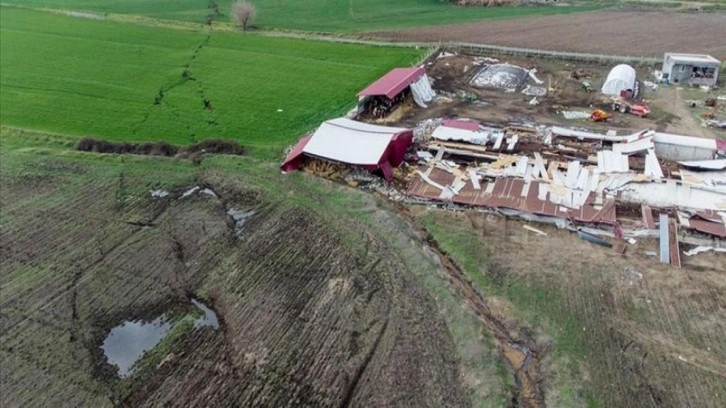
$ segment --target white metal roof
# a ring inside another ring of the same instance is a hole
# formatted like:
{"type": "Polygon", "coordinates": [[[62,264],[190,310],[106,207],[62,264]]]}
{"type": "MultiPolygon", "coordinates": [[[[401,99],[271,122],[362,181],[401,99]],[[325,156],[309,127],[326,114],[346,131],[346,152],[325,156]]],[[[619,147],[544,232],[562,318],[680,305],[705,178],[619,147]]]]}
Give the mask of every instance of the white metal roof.
{"type": "Polygon", "coordinates": [[[320,157],[351,164],[364,165],[378,164],[383,154],[387,148],[393,136],[407,129],[381,126],[366,124],[343,118],[339,118],[324,122],[313,135],[303,150],[303,152],[320,157]]]}
{"type": "Polygon", "coordinates": [[[379,125],[370,124],[356,121],[342,117],[329,120],[324,123],[326,123],[346,128],[351,129],[372,133],[393,133],[393,134],[409,130],[409,129],[404,128],[383,126],[379,125]]]}
{"type": "Polygon", "coordinates": [[[695,147],[714,150],[715,153],[717,147],[716,139],[710,139],[698,137],[677,135],[658,132],[654,133],[654,139],[655,143],[669,144],[687,147],[695,147]]]}
{"type": "Polygon", "coordinates": [[[709,55],[701,54],[690,54],[670,53],[666,53],[664,58],[673,60],[675,63],[686,64],[690,65],[693,64],[701,64],[716,65],[720,64],[720,61],[713,57],[709,55]]]}
{"type": "Polygon", "coordinates": [[[677,182],[674,180],[668,180],[664,182],[642,183],[630,183],[619,189],[621,195],[621,199],[626,202],[634,202],[647,203],[652,206],[663,207],[677,207],[699,209],[721,210],[726,209],[726,193],[710,189],[677,182]]]}
{"type": "MultiPolygon", "coordinates": [[[[687,167],[703,169],[704,170],[726,170],[726,159],[717,159],[715,160],[689,161],[679,161],[679,165],[680,164],[687,167]]],[[[724,173],[726,176],[726,172],[721,172],[724,173]]]]}

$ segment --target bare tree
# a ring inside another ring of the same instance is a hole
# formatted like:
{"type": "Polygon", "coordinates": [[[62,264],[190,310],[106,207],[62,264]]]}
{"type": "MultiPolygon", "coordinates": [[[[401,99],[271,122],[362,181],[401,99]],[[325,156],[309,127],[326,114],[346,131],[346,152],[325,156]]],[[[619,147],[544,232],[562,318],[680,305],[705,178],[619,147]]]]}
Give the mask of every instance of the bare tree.
{"type": "Polygon", "coordinates": [[[231,13],[234,23],[244,31],[248,29],[250,23],[256,14],[256,10],[255,6],[251,3],[247,1],[243,0],[239,0],[232,4],[231,13]]]}

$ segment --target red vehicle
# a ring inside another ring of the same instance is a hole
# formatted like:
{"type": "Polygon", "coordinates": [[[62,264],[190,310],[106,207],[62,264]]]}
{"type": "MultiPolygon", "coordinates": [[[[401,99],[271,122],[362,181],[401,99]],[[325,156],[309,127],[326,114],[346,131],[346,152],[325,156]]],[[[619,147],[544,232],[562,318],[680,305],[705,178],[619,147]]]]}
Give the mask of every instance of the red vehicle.
{"type": "Polygon", "coordinates": [[[614,111],[618,111],[622,113],[630,113],[636,116],[641,117],[645,117],[651,112],[648,106],[642,103],[639,103],[622,98],[613,98],[612,109],[614,111]]]}

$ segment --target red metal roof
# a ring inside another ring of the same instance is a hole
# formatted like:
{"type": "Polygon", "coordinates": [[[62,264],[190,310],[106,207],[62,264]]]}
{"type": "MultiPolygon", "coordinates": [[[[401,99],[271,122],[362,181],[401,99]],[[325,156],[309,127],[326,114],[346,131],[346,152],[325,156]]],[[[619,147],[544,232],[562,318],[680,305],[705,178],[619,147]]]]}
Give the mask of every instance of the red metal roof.
{"type": "Polygon", "coordinates": [[[694,229],[700,232],[721,237],[726,237],[726,227],[723,223],[719,223],[707,221],[698,217],[693,217],[688,221],[690,228],[694,229]]]}
{"type": "Polygon", "coordinates": [[[301,158],[303,154],[304,149],[312,137],[312,135],[307,135],[299,140],[299,141],[288,155],[281,166],[284,171],[293,171],[297,169],[300,165],[301,158]]]}
{"type": "Polygon", "coordinates": [[[477,131],[479,128],[479,122],[475,121],[469,121],[449,119],[444,119],[441,121],[441,125],[447,127],[460,129],[473,131],[477,131]]]}
{"type": "Polygon", "coordinates": [[[424,67],[415,67],[411,68],[395,68],[357,94],[360,96],[385,96],[390,99],[394,97],[411,84],[418,80],[425,72],[424,67]]]}
{"type": "MultiPolygon", "coordinates": [[[[526,193],[523,195],[525,181],[521,179],[505,177],[501,177],[491,181],[480,181],[481,189],[476,191],[470,181],[451,199],[454,203],[466,205],[481,206],[492,208],[507,208],[539,215],[563,218],[571,218],[579,222],[614,225],[617,221],[615,203],[613,199],[607,199],[601,207],[594,206],[594,193],[591,193],[582,207],[578,209],[568,209],[564,211],[564,207],[553,203],[548,200],[539,200],[538,195],[540,182],[532,180],[526,193]],[[490,193],[486,192],[488,186],[493,183],[490,193]]],[[[409,195],[436,200],[439,200],[440,190],[428,184],[419,177],[415,177],[410,183],[408,191],[409,195]]],[[[453,183],[455,176],[441,169],[433,168],[428,178],[441,185],[449,185],[453,183]]]]}

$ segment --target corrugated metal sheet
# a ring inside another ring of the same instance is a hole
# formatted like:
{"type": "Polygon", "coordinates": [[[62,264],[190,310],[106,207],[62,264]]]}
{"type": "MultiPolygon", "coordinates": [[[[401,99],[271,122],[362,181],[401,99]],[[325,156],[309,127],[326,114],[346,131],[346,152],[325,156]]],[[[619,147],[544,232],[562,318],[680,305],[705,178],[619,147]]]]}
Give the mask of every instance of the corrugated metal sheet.
{"type": "MultiPolygon", "coordinates": [[[[525,182],[521,179],[509,177],[500,177],[493,181],[480,181],[481,189],[474,189],[473,183],[467,182],[451,200],[457,204],[495,208],[507,208],[537,215],[549,216],[561,218],[570,218],[582,222],[600,224],[616,224],[616,214],[614,200],[608,199],[602,207],[594,206],[594,194],[586,192],[583,205],[579,209],[571,208],[565,208],[552,201],[552,194],[548,189],[551,185],[538,181],[525,182]]],[[[441,193],[440,189],[434,187],[419,177],[415,177],[411,182],[408,191],[409,195],[429,199],[438,200],[441,193]]],[[[455,179],[454,175],[435,167],[429,176],[432,182],[442,186],[453,185],[455,179]]]]}
{"type": "Polygon", "coordinates": [[[670,248],[669,243],[669,235],[668,231],[669,227],[668,218],[667,214],[660,214],[659,219],[659,236],[660,258],[661,263],[670,263],[670,257],[669,253],[670,248]]]}
{"type": "Polygon", "coordinates": [[[411,68],[395,68],[391,71],[358,93],[358,96],[385,96],[391,99],[404,90],[408,86],[418,80],[425,72],[424,67],[415,67],[411,68]]]}
{"type": "Polygon", "coordinates": [[[689,227],[703,233],[714,235],[719,237],[726,238],[726,224],[708,221],[698,217],[693,217],[688,220],[689,227]]]}
{"type": "Polygon", "coordinates": [[[479,122],[471,120],[467,121],[462,120],[444,119],[441,122],[441,126],[466,130],[475,131],[479,130],[479,122]]]}

